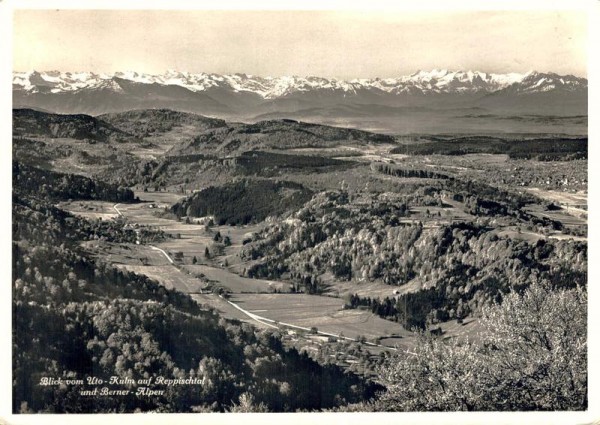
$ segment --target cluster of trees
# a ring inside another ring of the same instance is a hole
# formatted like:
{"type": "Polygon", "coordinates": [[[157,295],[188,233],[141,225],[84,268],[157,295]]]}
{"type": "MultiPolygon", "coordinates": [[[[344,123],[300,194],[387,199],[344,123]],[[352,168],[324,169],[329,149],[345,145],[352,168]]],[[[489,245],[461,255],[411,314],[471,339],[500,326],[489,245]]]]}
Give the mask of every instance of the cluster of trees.
{"type": "Polygon", "coordinates": [[[509,211],[517,211],[527,204],[539,202],[539,199],[530,194],[504,190],[482,182],[471,179],[467,180],[459,179],[451,179],[446,182],[446,190],[456,196],[466,198],[475,196],[488,202],[494,202],[504,206],[509,211]]]}
{"type": "Polygon", "coordinates": [[[117,269],[88,257],[79,248],[80,236],[86,231],[77,228],[85,220],[71,220],[60,210],[46,205],[42,210],[39,200],[18,200],[14,206],[13,251],[13,411],[18,412],[120,412],[147,411],[179,412],[202,411],[250,411],[254,410],[287,411],[324,409],[371,398],[381,387],[367,382],[334,366],[322,366],[296,350],[283,348],[279,334],[271,332],[260,332],[248,325],[220,319],[216,312],[200,307],[187,295],[168,289],[143,276],[117,269]],[[147,398],[135,396],[136,384],[108,386],[112,389],[133,390],[129,395],[85,397],[80,391],[94,387],[77,385],[40,386],[40,378],[85,379],[89,375],[108,382],[111,376],[135,380],[162,377],[169,379],[199,378],[201,385],[157,386],[150,389],[165,391],[147,398]]]}
{"type": "Polygon", "coordinates": [[[380,163],[373,163],[371,167],[375,171],[385,174],[403,178],[417,178],[440,179],[447,179],[450,177],[448,175],[435,172],[430,170],[422,169],[418,169],[402,168],[398,166],[388,164],[380,163]]]}
{"type": "Polygon", "coordinates": [[[217,224],[241,225],[264,220],[267,216],[278,215],[288,211],[297,209],[311,198],[312,192],[299,184],[285,181],[279,181],[242,179],[219,187],[209,187],[181,201],[173,206],[171,211],[179,217],[188,216],[194,217],[213,216],[217,224]]]}
{"type": "MultiPolygon", "coordinates": [[[[384,227],[386,223],[392,226],[399,224],[401,219],[409,214],[407,204],[385,199],[366,203],[350,205],[350,197],[346,191],[320,193],[310,202],[296,212],[293,219],[271,225],[258,234],[255,242],[246,244],[239,255],[244,259],[249,260],[264,259],[250,266],[246,272],[249,277],[259,277],[280,276],[289,271],[289,277],[293,282],[311,293],[321,292],[315,268],[302,262],[297,264],[291,264],[286,259],[299,252],[306,252],[348,232],[359,232],[363,229],[371,230],[384,227]]],[[[328,265],[338,278],[349,279],[353,276],[348,262],[350,253],[337,251],[338,258],[328,265]]],[[[318,259],[314,266],[319,268],[328,264],[318,259]]]]}
{"type": "Polygon", "coordinates": [[[61,173],[37,168],[13,160],[13,184],[18,192],[22,194],[51,199],[52,201],[72,199],[89,200],[101,200],[113,202],[135,202],[134,192],[128,188],[95,180],[79,175],[61,173]]]}
{"type": "Polygon", "coordinates": [[[258,175],[267,177],[282,174],[283,172],[298,171],[306,173],[312,173],[324,171],[330,171],[333,167],[343,169],[356,165],[356,163],[348,161],[313,155],[314,156],[276,153],[274,152],[250,151],[244,152],[239,156],[235,158],[236,171],[244,175],[258,175]]]}

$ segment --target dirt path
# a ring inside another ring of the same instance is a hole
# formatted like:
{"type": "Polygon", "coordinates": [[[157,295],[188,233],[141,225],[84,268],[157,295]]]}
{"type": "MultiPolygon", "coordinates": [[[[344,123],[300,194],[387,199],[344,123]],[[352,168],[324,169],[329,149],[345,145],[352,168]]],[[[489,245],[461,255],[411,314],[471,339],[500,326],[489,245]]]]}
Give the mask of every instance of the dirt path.
{"type": "Polygon", "coordinates": [[[116,207],[120,204],[118,203],[114,205],[113,208],[118,214],[120,216],[125,216],[122,213],[122,212],[116,207]]]}
{"type": "MultiPolygon", "coordinates": [[[[170,256],[162,249],[152,245],[148,245],[154,250],[156,250],[161,252],[167,259],[171,264],[174,264],[174,262],[170,256]]],[[[181,272],[179,269],[178,270],[181,272]]]]}

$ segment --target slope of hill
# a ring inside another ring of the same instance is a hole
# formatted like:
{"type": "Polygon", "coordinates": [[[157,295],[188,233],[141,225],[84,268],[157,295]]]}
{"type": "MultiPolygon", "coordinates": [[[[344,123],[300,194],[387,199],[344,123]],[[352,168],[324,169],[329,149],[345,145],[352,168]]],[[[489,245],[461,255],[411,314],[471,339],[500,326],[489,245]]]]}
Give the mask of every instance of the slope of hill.
{"type": "Polygon", "coordinates": [[[205,117],[200,115],[189,113],[179,112],[167,109],[147,109],[143,110],[133,110],[125,112],[100,115],[98,118],[103,120],[123,131],[141,137],[147,137],[153,135],[161,134],[172,130],[177,127],[188,126],[193,127],[194,131],[200,132],[214,128],[223,127],[227,124],[223,120],[205,117]]]}
{"type": "Polygon", "coordinates": [[[62,115],[42,112],[30,109],[13,109],[13,136],[41,136],[53,138],[68,138],[80,140],[85,140],[97,142],[123,142],[137,138],[131,134],[117,128],[102,120],[84,114],[70,115],[62,115]]]}
{"type": "Polygon", "coordinates": [[[13,184],[18,187],[20,193],[30,196],[47,198],[53,201],[70,199],[99,200],[114,202],[135,202],[134,192],[128,188],[90,179],[81,175],[58,173],[30,166],[13,160],[13,184]]]}
{"type": "Polygon", "coordinates": [[[255,124],[230,124],[229,126],[207,131],[201,134],[188,143],[175,147],[166,154],[171,156],[201,153],[220,152],[228,154],[261,149],[281,149],[327,147],[375,144],[394,143],[394,137],[358,130],[305,123],[283,119],[279,120],[261,121],[255,124]]]}

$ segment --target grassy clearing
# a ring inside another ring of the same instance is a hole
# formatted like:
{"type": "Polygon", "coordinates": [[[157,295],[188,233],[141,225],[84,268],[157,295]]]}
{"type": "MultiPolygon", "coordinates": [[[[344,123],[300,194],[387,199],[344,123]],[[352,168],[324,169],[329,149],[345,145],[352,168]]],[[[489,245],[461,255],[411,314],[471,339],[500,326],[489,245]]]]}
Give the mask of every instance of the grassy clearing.
{"type": "Polygon", "coordinates": [[[342,300],[346,294],[356,294],[363,298],[366,297],[383,299],[387,297],[392,297],[406,293],[415,292],[421,289],[423,283],[418,279],[414,279],[406,284],[401,286],[391,286],[383,283],[379,280],[371,281],[363,280],[340,281],[335,279],[329,272],[320,276],[321,280],[328,289],[328,294],[340,297],[342,300]]]}
{"type": "Polygon", "coordinates": [[[180,193],[168,192],[156,192],[152,191],[146,192],[140,191],[136,191],[135,195],[140,198],[141,201],[162,204],[171,205],[177,202],[185,197],[186,195],[180,193]]]}
{"type": "Polygon", "coordinates": [[[500,237],[505,237],[513,239],[521,240],[526,241],[530,243],[535,243],[541,239],[546,239],[547,236],[536,233],[525,231],[520,231],[511,228],[507,229],[501,229],[494,232],[500,237]]]}
{"type": "Polygon", "coordinates": [[[270,293],[276,290],[282,292],[289,292],[289,284],[282,282],[259,279],[253,279],[242,277],[230,272],[226,269],[204,265],[188,265],[181,267],[193,275],[203,274],[209,280],[218,282],[222,286],[234,293],[242,293],[246,292],[251,293],[255,292],[266,293],[270,293]]]}
{"type": "Polygon", "coordinates": [[[217,310],[220,315],[228,319],[233,319],[251,323],[252,325],[262,329],[273,329],[272,327],[258,321],[250,319],[247,315],[234,307],[225,300],[214,294],[193,294],[192,297],[197,303],[211,307],[217,310]]]}
{"type": "Polygon", "coordinates": [[[564,226],[583,226],[587,225],[587,220],[583,218],[574,216],[569,214],[565,211],[561,210],[555,211],[547,211],[542,205],[532,204],[534,205],[529,205],[523,208],[523,210],[535,216],[542,218],[546,218],[557,221],[561,222],[564,226]]]}
{"type": "Polygon", "coordinates": [[[96,241],[90,241],[83,243],[86,250],[93,253],[96,256],[114,264],[130,265],[135,266],[161,266],[170,265],[170,263],[163,254],[147,245],[121,244],[96,241]]]}
{"type": "Polygon", "coordinates": [[[171,265],[155,266],[121,265],[119,266],[123,268],[136,273],[145,275],[157,281],[162,285],[169,289],[175,289],[181,292],[188,293],[195,293],[200,292],[205,285],[205,283],[188,275],[171,265]]]}
{"type": "Polygon", "coordinates": [[[118,216],[117,212],[113,207],[114,203],[99,201],[67,201],[61,202],[57,205],[57,207],[66,210],[78,216],[91,220],[101,219],[104,220],[109,220],[118,216]]]}
{"type": "Polygon", "coordinates": [[[364,337],[369,341],[392,336],[401,336],[401,340],[413,336],[410,332],[404,330],[400,324],[382,319],[365,310],[344,310],[342,299],[300,294],[287,295],[283,294],[236,294],[230,299],[244,309],[263,317],[271,319],[277,322],[308,328],[316,327],[320,331],[352,338],[364,337]]]}

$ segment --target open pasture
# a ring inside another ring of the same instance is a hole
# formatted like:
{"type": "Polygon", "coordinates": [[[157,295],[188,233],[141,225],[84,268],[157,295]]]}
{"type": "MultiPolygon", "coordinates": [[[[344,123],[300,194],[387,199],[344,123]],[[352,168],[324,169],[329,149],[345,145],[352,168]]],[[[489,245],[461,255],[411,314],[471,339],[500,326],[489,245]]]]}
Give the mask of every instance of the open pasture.
{"type": "Polygon", "coordinates": [[[583,226],[587,225],[587,219],[568,214],[566,210],[547,211],[543,206],[537,204],[533,204],[524,207],[523,210],[531,214],[540,218],[546,218],[557,221],[561,222],[564,226],[583,226]]]}
{"type": "Polygon", "coordinates": [[[104,259],[113,264],[153,266],[162,266],[171,264],[164,255],[160,251],[153,249],[148,245],[141,245],[92,241],[88,241],[83,244],[86,250],[98,257],[104,259]]]}
{"type": "Polygon", "coordinates": [[[565,206],[578,206],[587,205],[587,192],[583,191],[579,191],[574,193],[570,192],[551,190],[545,190],[537,188],[531,188],[527,190],[536,195],[547,200],[558,203],[560,205],[565,206]]]}
{"type": "Polygon", "coordinates": [[[114,203],[102,201],[65,201],[59,203],[57,207],[70,212],[75,215],[91,220],[101,219],[104,220],[109,220],[118,216],[117,211],[113,208],[114,203]]]}
{"type": "Polygon", "coordinates": [[[289,284],[283,282],[260,279],[251,279],[237,275],[223,268],[219,268],[206,265],[186,265],[181,268],[193,275],[203,274],[208,280],[218,282],[220,286],[224,287],[233,293],[271,293],[276,290],[279,292],[289,292],[289,284]]]}
{"type": "Polygon", "coordinates": [[[319,331],[347,337],[355,339],[363,335],[368,341],[382,337],[396,335],[407,337],[413,334],[403,329],[400,324],[382,319],[365,310],[345,310],[343,307],[344,301],[338,298],[334,298],[301,294],[236,294],[230,299],[242,308],[256,315],[270,319],[282,324],[288,324],[305,328],[316,327],[319,331]]]}
{"type": "Polygon", "coordinates": [[[199,293],[206,285],[206,283],[189,275],[175,267],[171,265],[154,266],[132,265],[127,264],[118,266],[132,272],[145,275],[157,281],[162,285],[169,289],[174,289],[186,293],[199,293]]]}

